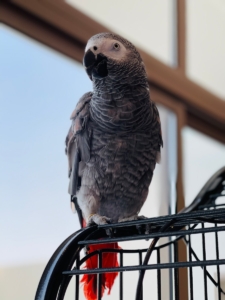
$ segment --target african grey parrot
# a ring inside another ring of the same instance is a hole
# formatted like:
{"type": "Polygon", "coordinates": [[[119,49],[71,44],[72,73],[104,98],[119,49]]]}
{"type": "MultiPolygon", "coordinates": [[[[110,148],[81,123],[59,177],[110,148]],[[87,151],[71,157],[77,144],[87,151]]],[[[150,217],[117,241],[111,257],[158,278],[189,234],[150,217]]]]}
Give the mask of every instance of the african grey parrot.
{"type": "Polygon", "coordinates": [[[83,63],[87,73],[93,83],[93,92],[88,92],[82,96],[71,116],[72,124],[66,139],[66,151],[69,162],[69,175],[70,179],[69,190],[80,216],[83,225],[92,223],[101,224],[109,222],[119,222],[138,219],[138,214],[146,199],[156,163],[159,159],[162,142],[160,120],[158,110],[150,98],[148,80],[143,62],[136,48],[127,40],[117,35],[109,33],[100,33],[90,38],[86,46],[83,63]]]}
{"type": "Polygon", "coordinates": [[[136,48],[129,42],[120,36],[109,33],[101,33],[90,38],[87,44],[83,61],[86,71],[93,83],[93,92],[89,92],[83,95],[71,116],[72,124],[66,139],[66,151],[69,161],[69,175],[70,179],[69,190],[70,194],[77,197],[78,204],[82,212],[82,216],[87,223],[94,222],[98,224],[109,222],[118,222],[137,219],[138,214],[148,195],[148,190],[156,163],[159,159],[162,142],[159,114],[155,105],[150,99],[148,80],[143,62],[136,48]]]}

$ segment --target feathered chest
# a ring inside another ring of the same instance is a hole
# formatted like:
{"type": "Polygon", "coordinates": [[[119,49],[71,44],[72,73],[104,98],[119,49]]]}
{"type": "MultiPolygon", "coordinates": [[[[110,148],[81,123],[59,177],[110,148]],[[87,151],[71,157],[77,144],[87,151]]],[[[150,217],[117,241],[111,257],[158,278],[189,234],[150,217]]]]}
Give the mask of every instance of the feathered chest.
{"type": "Polygon", "coordinates": [[[152,117],[152,111],[151,104],[149,99],[149,95],[145,93],[145,95],[140,95],[136,96],[132,94],[130,95],[126,95],[118,99],[114,94],[107,94],[93,95],[90,104],[90,120],[94,127],[99,128],[99,130],[103,130],[104,132],[126,134],[132,132],[137,132],[146,130],[150,126],[152,117]]]}

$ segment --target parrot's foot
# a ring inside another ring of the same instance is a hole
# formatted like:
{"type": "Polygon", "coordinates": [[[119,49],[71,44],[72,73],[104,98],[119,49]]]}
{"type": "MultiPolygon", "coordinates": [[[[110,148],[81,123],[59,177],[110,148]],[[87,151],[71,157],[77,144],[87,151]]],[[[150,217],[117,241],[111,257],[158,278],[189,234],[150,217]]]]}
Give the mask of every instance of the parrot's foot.
{"type": "MultiPolygon", "coordinates": [[[[93,214],[92,216],[91,214],[88,220],[87,226],[90,226],[94,224],[98,225],[102,225],[110,223],[110,218],[106,217],[107,216],[102,216],[97,214],[93,214]]],[[[110,237],[112,236],[112,232],[111,228],[107,229],[106,230],[106,234],[110,237]]]]}
{"type": "Polygon", "coordinates": [[[147,217],[143,216],[133,215],[133,216],[121,219],[119,219],[119,222],[124,222],[138,220],[149,219],[147,217]]]}
{"type": "Polygon", "coordinates": [[[137,215],[133,215],[133,216],[121,219],[118,220],[118,222],[124,222],[138,220],[139,218],[139,216],[137,215]]]}
{"type": "MultiPolygon", "coordinates": [[[[151,230],[151,224],[145,224],[145,234],[150,234],[151,230]]],[[[147,217],[146,217],[142,215],[143,216],[138,216],[138,220],[144,220],[149,218],[147,217]]],[[[137,226],[139,226],[138,224],[137,226]]]]}
{"type": "MultiPolygon", "coordinates": [[[[126,218],[120,219],[119,222],[124,222],[137,220],[141,220],[148,219],[147,217],[143,216],[133,215],[133,216],[126,218]]],[[[149,234],[151,230],[150,229],[151,225],[149,224],[145,224],[145,234],[149,234]]],[[[140,235],[141,233],[141,231],[142,225],[136,225],[137,229],[139,233],[140,235]]]]}
{"type": "Polygon", "coordinates": [[[93,214],[92,216],[91,214],[88,220],[87,226],[90,226],[94,224],[98,225],[102,225],[110,223],[110,218],[106,217],[107,216],[102,216],[97,214],[93,214]]]}

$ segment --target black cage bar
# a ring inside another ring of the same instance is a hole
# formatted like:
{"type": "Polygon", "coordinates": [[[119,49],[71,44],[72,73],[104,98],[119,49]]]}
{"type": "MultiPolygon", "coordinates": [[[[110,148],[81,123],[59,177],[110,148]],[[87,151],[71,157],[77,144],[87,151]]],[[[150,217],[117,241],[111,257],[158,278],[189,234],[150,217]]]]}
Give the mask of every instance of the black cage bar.
{"type": "MultiPolygon", "coordinates": [[[[83,292],[80,285],[80,279],[82,274],[98,274],[97,278],[98,300],[102,299],[100,291],[101,283],[101,274],[109,272],[119,272],[117,283],[117,295],[112,299],[133,299],[138,300],[149,299],[166,300],[181,299],[179,293],[179,279],[178,272],[179,268],[188,268],[188,296],[190,300],[197,299],[220,300],[224,298],[225,292],[222,286],[222,280],[225,276],[225,238],[225,167],[214,174],[202,189],[192,203],[178,214],[122,223],[88,227],[73,234],[64,241],[55,252],[46,267],[40,281],[36,294],[35,300],[60,300],[65,299],[65,295],[72,278],[75,282],[75,291],[72,299],[79,300],[83,292]],[[102,249],[86,255],[82,250],[88,245],[95,244],[131,241],[139,240],[146,240],[146,247],[141,249],[102,249]],[[102,258],[105,252],[118,252],[119,268],[102,268],[102,258]],[[135,284],[135,291],[132,295],[126,296],[125,277],[128,272],[139,272],[135,284]],[[83,268],[86,260],[96,254],[98,258],[98,268],[90,270],[83,268]],[[187,261],[178,261],[179,241],[184,241],[187,248],[187,261]],[[153,287],[153,282],[148,282],[147,273],[155,271],[155,294],[152,293],[153,287]],[[136,264],[125,264],[125,260],[130,254],[135,258],[136,264]],[[163,250],[166,254],[167,262],[163,257],[163,250]],[[165,277],[164,270],[168,273],[165,277]]],[[[107,299],[107,295],[102,298],[107,299]]]]}

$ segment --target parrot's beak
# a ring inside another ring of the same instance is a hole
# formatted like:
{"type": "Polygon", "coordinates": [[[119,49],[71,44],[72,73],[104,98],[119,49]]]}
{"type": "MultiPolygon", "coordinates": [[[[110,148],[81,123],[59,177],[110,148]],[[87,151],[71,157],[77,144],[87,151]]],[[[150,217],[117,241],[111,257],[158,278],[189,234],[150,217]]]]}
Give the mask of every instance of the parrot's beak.
{"type": "Polygon", "coordinates": [[[83,60],[83,64],[85,67],[87,73],[91,80],[92,80],[92,77],[101,78],[105,77],[108,75],[107,62],[107,57],[100,53],[95,56],[95,54],[89,49],[85,54],[83,60]]]}

